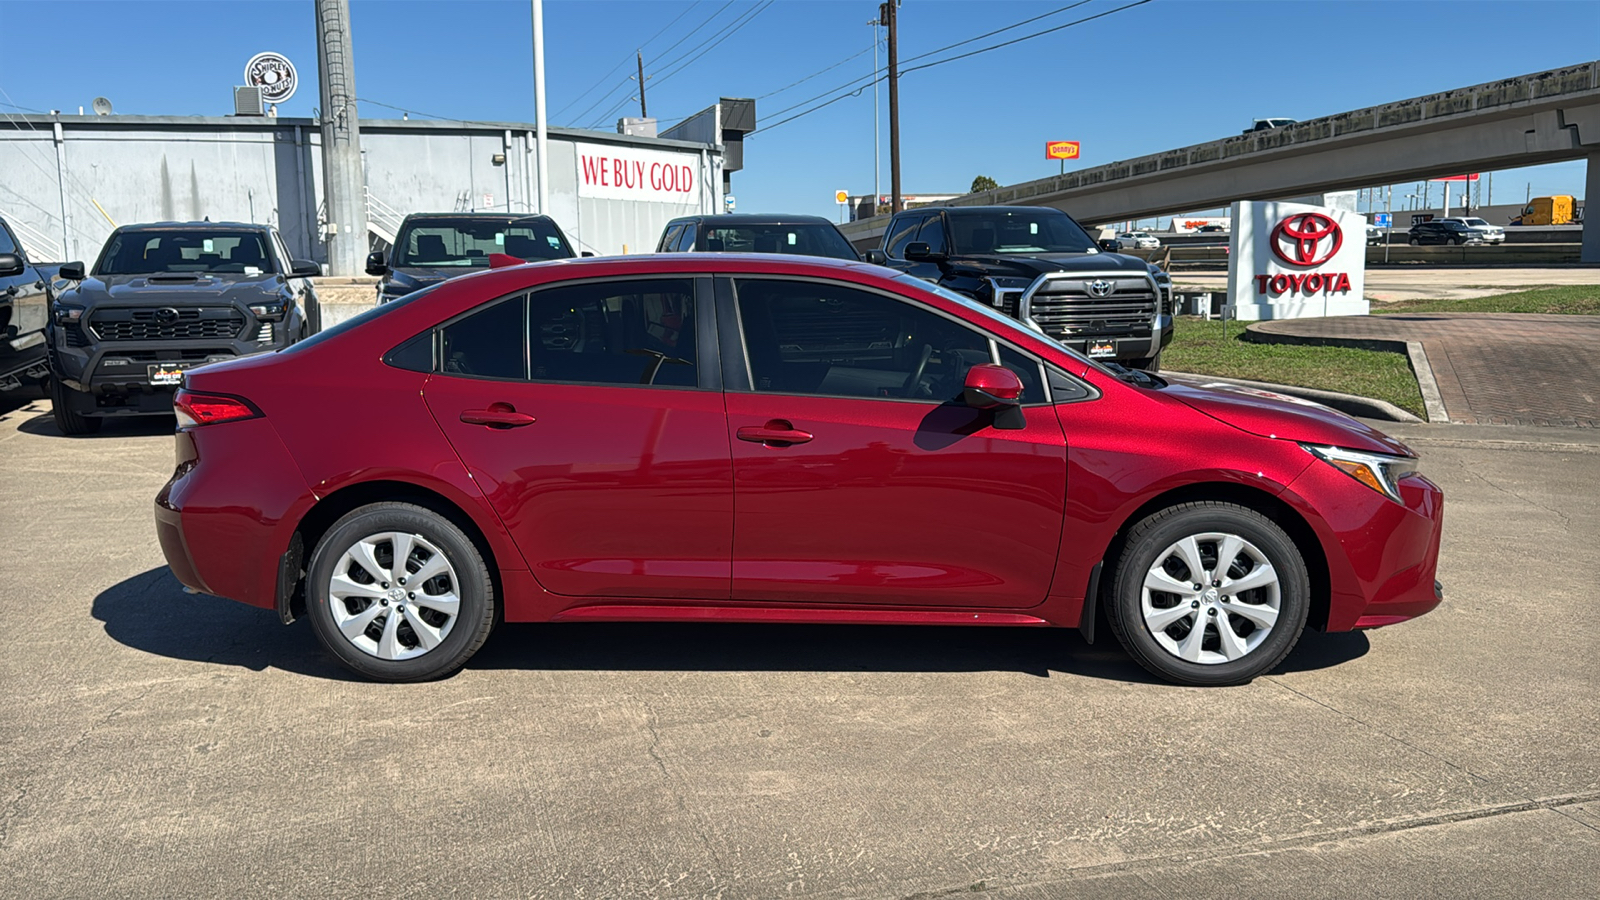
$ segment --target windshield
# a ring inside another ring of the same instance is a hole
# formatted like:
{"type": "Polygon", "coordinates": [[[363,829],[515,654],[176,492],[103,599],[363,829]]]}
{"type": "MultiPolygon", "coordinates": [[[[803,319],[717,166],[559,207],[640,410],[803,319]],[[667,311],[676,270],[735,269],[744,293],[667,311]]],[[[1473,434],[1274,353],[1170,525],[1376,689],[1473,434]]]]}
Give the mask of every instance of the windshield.
{"type": "Polygon", "coordinates": [[[397,267],[487,267],[489,254],[501,253],[529,261],[571,258],[574,254],[555,225],[547,219],[493,220],[465,219],[429,219],[412,224],[399,236],[391,265],[397,267]]]}
{"type": "Polygon", "coordinates": [[[948,211],[953,251],[958,254],[1015,253],[1082,253],[1094,248],[1094,243],[1086,232],[1063,211],[1047,209],[1021,208],[1016,210],[948,211]]]}
{"type": "Polygon", "coordinates": [[[1475,217],[1463,219],[1465,223],[1470,226],[1488,226],[1489,224],[1485,220],[1475,217]]]}
{"type": "Polygon", "coordinates": [[[832,225],[816,223],[796,224],[742,224],[730,227],[709,226],[705,232],[703,250],[713,252],[783,253],[853,260],[860,259],[854,249],[832,225]]]}
{"type": "Polygon", "coordinates": [[[197,229],[180,231],[125,231],[115,234],[101,255],[95,270],[95,275],[127,275],[177,273],[261,275],[275,272],[264,233],[197,229]]]}

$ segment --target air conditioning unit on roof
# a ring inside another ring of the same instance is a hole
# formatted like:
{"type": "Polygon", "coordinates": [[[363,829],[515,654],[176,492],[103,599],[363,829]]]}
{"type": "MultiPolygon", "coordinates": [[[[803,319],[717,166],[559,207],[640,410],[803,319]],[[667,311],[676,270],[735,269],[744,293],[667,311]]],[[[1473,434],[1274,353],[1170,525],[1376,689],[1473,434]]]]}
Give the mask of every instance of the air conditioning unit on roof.
{"type": "Polygon", "coordinates": [[[262,89],[258,86],[235,86],[234,91],[235,116],[263,116],[265,112],[262,95],[262,89]]]}

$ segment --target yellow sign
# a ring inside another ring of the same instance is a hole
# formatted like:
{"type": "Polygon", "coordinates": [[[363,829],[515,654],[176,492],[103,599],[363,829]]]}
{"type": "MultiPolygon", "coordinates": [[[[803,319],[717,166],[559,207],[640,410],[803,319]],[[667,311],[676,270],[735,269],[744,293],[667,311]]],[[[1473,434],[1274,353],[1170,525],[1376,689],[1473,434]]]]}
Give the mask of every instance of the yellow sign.
{"type": "Polygon", "coordinates": [[[844,204],[848,202],[849,198],[848,191],[840,190],[836,192],[836,202],[840,204],[844,204]]]}
{"type": "Polygon", "coordinates": [[[1080,158],[1080,143],[1076,141],[1053,141],[1046,144],[1046,158],[1062,160],[1080,158]]]}

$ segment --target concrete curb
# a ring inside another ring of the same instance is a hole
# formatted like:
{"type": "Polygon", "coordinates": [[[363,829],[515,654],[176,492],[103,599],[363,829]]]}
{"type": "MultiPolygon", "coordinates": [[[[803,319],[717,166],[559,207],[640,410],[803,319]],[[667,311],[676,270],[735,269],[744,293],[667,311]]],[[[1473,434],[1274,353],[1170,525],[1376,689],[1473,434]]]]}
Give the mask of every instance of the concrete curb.
{"type": "Polygon", "coordinates": [[[1422,343],[1417,341],[1406,341],[1406,347],[1409,360],[1421,393],[1427,415],[1427,420],[1431,423],[1449,423],[1449,418],[1429,361],[1422,343]]]}
{"type": "Polygon", "coordinates": [[[1313,401],[1354,416],[1372,419],[1421,424],[1424,420],[1388,402],[1372,398],[1294,386],[1179,372],[1161,372],[1162,375],[1199,383],[1214,382],[1273,392],[1313,401]]]}
{"type": "Polygon", "coordinates": [[[1292,335],[1259,330],[1258,326],[1267,323],[1263,321],[1246,325],[1245,339],[1254,343],[1346,347],[1402,354],[1406,356],[1423,399],[1428,422],[1446,423],[1450,421],[1431,368],[1421,343],[1399,339],[1292,335]]]}

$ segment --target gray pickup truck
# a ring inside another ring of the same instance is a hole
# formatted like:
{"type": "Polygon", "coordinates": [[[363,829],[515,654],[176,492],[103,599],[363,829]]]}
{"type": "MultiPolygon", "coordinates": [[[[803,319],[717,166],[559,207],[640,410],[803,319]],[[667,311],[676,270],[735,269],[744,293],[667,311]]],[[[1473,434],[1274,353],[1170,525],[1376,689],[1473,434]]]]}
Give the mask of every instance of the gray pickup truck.
{"type": "Polygon", "coordinates": [[[59,264],[40,264],[30,261],[24,248],[4,219],[0,219],[0,391],[9,391],[30,383],[42,383],[49,375],[46,343],[44,331],[49,303],[53,296],[53,284],[59,264]]]}

